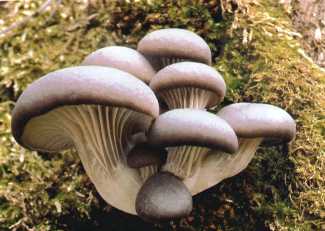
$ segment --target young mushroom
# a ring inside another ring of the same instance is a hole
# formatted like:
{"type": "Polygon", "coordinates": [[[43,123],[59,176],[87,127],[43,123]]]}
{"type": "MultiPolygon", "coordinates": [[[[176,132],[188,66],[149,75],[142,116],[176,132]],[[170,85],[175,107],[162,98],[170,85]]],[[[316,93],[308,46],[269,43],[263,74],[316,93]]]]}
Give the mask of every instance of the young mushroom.
{"type": "Polygon", "coordinates": [[[164,68],[157,73],[150,82],[150,86],[153,90],[160,98],[160,99],[166,103],[169,109],[180,108],[192,108],[203,109],[207,107],[211,107],[222,101],[225,95],[226,87],[224,80],[220,74],[213,68],[205,64],[190,62],[182,62],[170,65],[164,68]]]}
{"type": "Polygon", "coordinates": [[[137,50],[143,54],[149,60],[156,70],[159,70],[164,67],[173,63],[184,61],[191,61],[203,63],[210,65],[211,63],[211,52],[209,47],[205,41],[201,37],[194,33],[188,30],[173,28],[168,29],[163,29],[154,31],[148,34],[142,38],[138,44],[137,50]]]}
{"type": "Polygon", "coordinates": [[[139,169],[141,178],[142,178],[143,182],[144,182],[151,176],[158,172],[160,166],[165,162],[166,156],[167,153],[165,149],[150,146],[148,143],[141,143],[134,146],[131,150],[127,156],[127,163],[129,167],[139,169]]]}
{"type": "Polygon", "coordinates": [[[158,116],[159,108],[155,95],[147,85],[130,74],[113,68],[94,66],[80,66],[59,70],[48,74],[29,85],[19,98],[12,113],[12,132],[18,143],[27,148],[40,151],[53,152],[75,147],[87,174],[100,194],[109,204],[128,213],[135,214],[135,202],[136,196],[143,182],[136,170],[128,167],[126,161],[126,156],[129,139],[133,133],[147,130],[153,119],[158,116]]]}
{"type": "Polygon", "coordinates": [[[155,71],[151,65],[142,54],[135,50],[127,47],[117,46],[112,46],[103,48],[97,50],[88,55],[84,60],[81,65],[92,65],[105,66],[115,68],[129,73],[133,75],[148,84],[151,80],[154,75],[155,75],[155,71]]]}
{"type": "Polygon", "coordinates": [[[217,115],[221,118],[228,122],[235,132],[239,139],[239,149],[234,155],[228,155],[224,153],[213,150],[211,150],[207,157],[203,162],[201,170],[195,178],[197,183],[194,187],[196,194],[216,184],[224,179],[235,175],[244,170],[253,158],[258,146],[263,140],[267,142],[270,141],[279,143],[280,142],[290,142],[295,136],[296,130],[296,126],[295,122],[287,112],[280,108],[269,104],[253,103],[236,103],[225,107],[220,110],[217,115]]]}
{"type": "Polygon", "coordinates": [[[153,222],[157,222],[168,221],[174,219],[185,217],[189,215],[192,209],[192,196],[191,194],[181,180],[172,174],[167,172],[160,172],[150,177],[144,184],[137,195],[136,202],[136,210],[138,215],[143,219],[147,221],[153,222]]]}

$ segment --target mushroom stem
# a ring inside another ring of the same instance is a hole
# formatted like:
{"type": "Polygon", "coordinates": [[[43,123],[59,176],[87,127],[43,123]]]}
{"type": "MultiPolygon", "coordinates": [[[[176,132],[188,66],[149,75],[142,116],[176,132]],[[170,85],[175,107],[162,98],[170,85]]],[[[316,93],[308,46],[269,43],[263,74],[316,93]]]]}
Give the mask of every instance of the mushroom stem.
{"type": "MultiPolygon", "coordinates": [[[[81,159],[83,165],[87,174],[103,198],[110,204],[117,208],[129,213],[135,214],[135,210],[134,205],[137,193],[143,181],[141,179],[137,170],[129,168],[126,163],[126,154],[130,145],[128,145],[128,138],[134,129],[135,123],[139,120],[139,116],[143,116],[140,120],[146,120],[142,114],[125,108],[107,106],[87,105],[79,105],[75,106],[63,106],[38,117],[36,122],[35,118],[29,121],[26,126],[31,128],[27,130],[39,135],[38,143],[43,143],[47,140],[47,148],[54,151],[56,145],[67,146],[65,147],[75,146],[81,159]],[[53,137],[51,130],[58,130],[57,135],[53,137]],[[67,139],[59,139],[61,135],[67,139]],[[63,145],[62,142],[68,142],[63,145]]],[[[24,137],[28,144],[29,133],[25,132],[24,137]]],[[[38,144],[34,142],[34,148],[38,144]]]]}
{"type": "Polygon", "coordinates": [[[207,154],[209,149],[204,147],[190,146],[185,145],[185,146],[174,147],[172,148],[168,148],[168,154],[166,163],[162,168],[162,170],[170,172],[182,179],[190,177],[194,174],[195,170],[200,166],[202,160],[206,155],[207,154]]]}
{"type": "Polygon", "coordinates": [[[202,163],[201,167],[197,169],[193,176],[184,180],[184,182],[189,189],[193,195],[197,194],[217,184],[221,181],[225,179],[233,176],[239,173],[246,168],[252,159],[259,145],[263,139],[261,138],[255,138],[251,139],[245,138],[239,138],[239,148],[236,153],[231,155],[226,153],[215,150],[209,151],[202,163]]]}
{"type": "Polygon", "coordinates": [[[158,172],[158,166],[156,165],[148,165],[150,166],[146,166],[139,169],[141,178],[144,183],[149,177],[150,177],[158,172]]]}
{"type": "Polygon", "coordinates": [[[160,93],[160,94],[165,101],[169,108],[169,109],[182,108],[189,108],[204,109],[207,105],[208,104],[211,97],[212,92],[211,91],[198,88],[190,87],[184,87],[180,88],[177,88],[165,90],[160,93]]]}

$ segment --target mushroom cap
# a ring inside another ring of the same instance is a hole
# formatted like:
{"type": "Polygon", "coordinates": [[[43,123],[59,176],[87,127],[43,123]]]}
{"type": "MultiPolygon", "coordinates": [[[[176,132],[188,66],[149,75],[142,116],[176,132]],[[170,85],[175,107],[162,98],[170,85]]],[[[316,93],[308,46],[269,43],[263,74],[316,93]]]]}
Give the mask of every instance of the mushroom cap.
{"type": "Polygon", "coordinates": [[[220,110],[217,115],[224,119],[229,123],[236,133],[238,137],[247,138],[255,138],[260,137],[284,141],[286,142],[291,140],[294,138],[296,131],[296,125],[294,120],[287,112],[280,108],[272,105],[259,103],[236,103],[225,107],[220,110]]]}
{"type": "Polygon", "coordinates": [[[129,153],[127,157],[127,163],[129,167],[134,168],[140,168],[151,165],[157,165],[159,166],[163,164],[166,158],[167,153],[166,149],[149,146],[149,144],[143,143],[135,146],[129,153]]]}
{"type": "Polygon", "coordinates": [[[227,122],[215,115],[207,111],[191,109],[174,109],[160,115],[155,121],[149,131],[148,136],[148,143],[154,145],[168,147],[184,145],[199,146],[208,147],[208,148],[221,150],[230,153],[234,153],[238,148],[238,142],[236,134],[227,122]]]}
{"type": "Polygon", "coordinates": [[[213,68],[205,64],[193,62],[181,62],[170,65],[166,67],[161,70],[155,75],[150,83],[150,87],[154,90],[153,91],[159,94],[159,91],[176,88],[185,87],[192,87],[204,89],[213,92],[215,96],[209,101],[209,106],[214,105],[222,101],[225,95],[226,91],[226,85],[224,80],[222,76],[213,68]]]}
{"type": "Polygon", "coordinates": [[[147,85],[130,74],[113,68],[97,66],[81,66],[62,69],[48,74],[29,85],[19,98],[12,113],[12,132],[17,142],[26,147],[21,140],[24,128],[30,119],[41,115],[61,106],[70,105],[90,104],[110,106],[123,107],[154,117],[158,116],[159,112],[159,104],[153,92],[147,85]]]}
{"type": "Polygon", "coordinates": [[[130,48],[119,46],[112,46],[103,48],[97,50],[87,56],[82,63],[82,65],[94,65],[105,66],[115,68],[129,73],[133,75],[143,81],[149,83],[152,78],[155,74],[155,71],[151,65],[142,54],[135,50],[130,48]]]}
{"type": "Polygon", "coordinates": [[[137,50],[146,56],[153,57],[157,56],[166,57],[172,57],[183,58],[211,65],[211,52],[209,47],[205,41],[198,35],[188,30],[173,28],[169,29],[163,29],[154,31],[148,34],[139,41],[138,45],[137,50]]]}
{"type": "Polygon", "coordinates": [[[136,210],[139,216],[145,220],[154,222],[165,221],[169,220],[183,217],[188,216],[192,209],[192,198],[191,194],[181,180],[172,174],[167,172],[160,172],[148,179],[141,188],[137,195],[136,202],[136,210]]]}

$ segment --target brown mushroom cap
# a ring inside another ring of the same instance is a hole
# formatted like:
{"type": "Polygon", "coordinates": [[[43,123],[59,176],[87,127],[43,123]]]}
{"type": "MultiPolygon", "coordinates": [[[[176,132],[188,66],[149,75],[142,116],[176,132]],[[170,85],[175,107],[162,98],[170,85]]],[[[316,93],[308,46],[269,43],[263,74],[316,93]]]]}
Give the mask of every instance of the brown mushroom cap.
{"type": "Polygon", "coordinates": [[[170,29],[163,29],[151,32],[141,39],[138,45],[137,50],[146,56],[151,57],[176,57],[208,64],[209,66],[211,63],[211,52],[209,47],[205,41],[201,37],[194,33],[190,31],[183,29],[172,28],[170,29]]]}
{"type": "Polygon", "coordinates": [[[111,47],[106,47],[95,51],[86,57],[82,63],[82,65],[94,65],[105,66],[115,68],[129,73],[133,75],[143,81],[149,83],[152,78],[155,74],[155,71],[151,65],[142,54],[135,50],[130,48],[119,46],[109,46],[111,47]]]}
{"type": "Polygon", "coordinates": [[[238,142],[236,134],[227,122],[215,115],[206,111],[191,109],[175,109],[160,115],[155,121],[149,131],[148,136],[148,143],[154,145],[168,147],[184,145],[201,146],[220,150],[231,153],[235,152],[238,148],[238,142]]]}
{"type": "Polygon", "coordinates": [[[170,173],[166,172],[160,172],[148,179],[141,188],[137,196],[136,201],[136,210],[139,216],[145,220],[153,222],[167,221],[173,219],[179,218],[187,216],[191,212],[192,208],[192,198],[191,194],[181,180],[175,176],[170,173]]]}
{"type": "Polygon", "coordinates": [[[129,153],[127,157],[127,163],[129,167],[134,168],[140,168],[151,165],[157,165],[159,166],[163,164],[166,158],[167,152],[165,149],[161,148],[152,147],[145,143],[143,143],[135,146],[129,153]]]}
{"type": "Polygon", "coordinates": [[[272,105],[267,104],[255,103],[236,103],[225,107],[220,110],[217,115],[228,122],[234,130],[238,137],[247,138],[254,138],[261,137],[263,138],[281,140],[286,142],[291,140],[294,138],[296,131],[296,126],[295,122],[292,118],[287,112],[280,108],[272,105]]]}
{"type": "Polygon", "coordinates": [[[210,91],[214,93],[209,101],[208,106],[212,106],[222,101],[225,95],[226,89],[226,85],[224,80],[222,76],[213,68],[205,64],[192,62],[181,62],[170,65],[166,67],[161,70],[155,75],[150,83],[150,87],[154,90],[153,91],[159,94],[160,91],[177,88],[186,87],[190,87],[197,88],[210,91]]]}
{"type": "Polygon", "coordinates": [[[113,68],[96,66],[80,66],[67,68],[50,73],[32,83],[22,94],[17,101],[12,114],[12,132],[15,138],[22,146],[27,146],[20,140],[25,126],[31,118],[44,114],[61,106],[70,105],[91,104],[123,107],[155,117],[159,114],[159,107],[158,102],[154,94],[147,85],[130,74],[113,68]]]}

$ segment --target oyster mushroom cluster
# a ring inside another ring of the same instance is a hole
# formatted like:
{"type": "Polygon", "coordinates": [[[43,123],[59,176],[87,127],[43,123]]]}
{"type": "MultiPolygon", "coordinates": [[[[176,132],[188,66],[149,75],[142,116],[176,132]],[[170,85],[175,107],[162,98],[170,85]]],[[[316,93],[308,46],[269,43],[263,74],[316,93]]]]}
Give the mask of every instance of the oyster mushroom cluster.
{"type": "Polygon", "coordinates": [[[211,65],[211,52],[206,42],[199,36],[192,32],[182,29],[163,29],[149,33],[140,41],[136,50],[127,47],[113,46],[100,49],[88,55],[80,65],[59,70],[50,73],[30,84],[18,99],[12,114],[12,133],[18,143],[28,149],[46,152],[56,152],[72,148],[76,149],[87,174],[101,196],[111,205],[125,212],[138,215],[147,221],[158,222],[187,216],[192,211],[192,196],[215,185],[224,179],[235,175],[247,167],[262,140],[272,141],[272,145],[278,142],[289,142],[294,138],[296,130],[295,122],[287,112],[273,105],[254,103],[237,103],[224,107],[215,115],[207,110],[223,101],[226,91],[226,85],[223,78],[211,65]]]}

